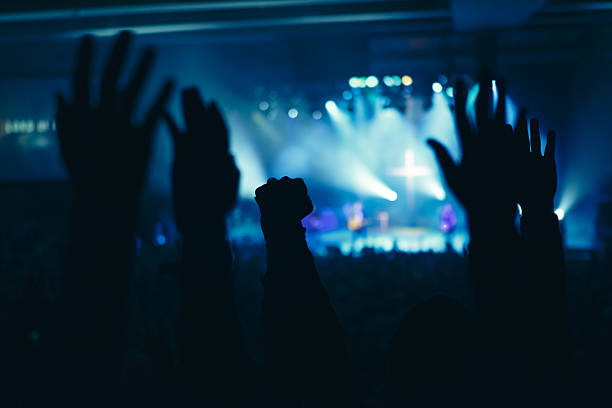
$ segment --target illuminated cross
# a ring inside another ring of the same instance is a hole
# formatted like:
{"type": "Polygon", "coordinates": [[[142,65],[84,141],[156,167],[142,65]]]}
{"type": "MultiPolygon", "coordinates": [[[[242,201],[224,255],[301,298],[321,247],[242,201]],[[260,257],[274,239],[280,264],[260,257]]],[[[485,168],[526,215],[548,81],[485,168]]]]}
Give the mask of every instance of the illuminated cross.
{"type": "Polygon", "coordinates": [[[390,170],[390,175],[406,177],[407,181],[407,190],[408,196],[407,198],[408,214],[414,214],[414,203],[415,199],[414,194],[414,179],[417,177],[427,176],[431,174],[431,170],[427,167],[417,166],[415,163],[415,156],[414,151],[407,149],[404,154],[404,166],[399,168],[394,168],[390,170]]]}
{"type": "Polygon", "coordinates": [[[430,175],[431,173],[430,169],[426,167],[418,166],[415,163],[415,158],[414,151],[410,150],[406,150],[404,156],[404,166],[399,168],[394,168],[390,170],[390,174],[392,175],[405,177],[409,179],[416,177],[430,175]]]}

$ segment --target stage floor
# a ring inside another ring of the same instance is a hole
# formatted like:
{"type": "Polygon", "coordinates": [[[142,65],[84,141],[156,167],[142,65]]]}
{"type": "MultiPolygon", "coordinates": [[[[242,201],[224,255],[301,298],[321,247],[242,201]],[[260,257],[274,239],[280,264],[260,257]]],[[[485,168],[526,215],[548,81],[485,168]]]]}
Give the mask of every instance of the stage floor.
{"type": "Polygon", "coordinates": [[[456,251],[462,252],[468,242],[468,235],[466,231],[459,230],[447,237],[439,231],[432,229],[413,227],[394,227],[386,230],[372,229],[358,233],[347,229],[322,232],[307,233],[307,237],[311,250],[322,255],[328,246],[338,247],[343,254],[358,253],[364,248],[372,248],[377,251],[386,252],[394,249],[405,252],[418,252],[427,251],[442,252],[446,250],[447,240],[456,251]]]}

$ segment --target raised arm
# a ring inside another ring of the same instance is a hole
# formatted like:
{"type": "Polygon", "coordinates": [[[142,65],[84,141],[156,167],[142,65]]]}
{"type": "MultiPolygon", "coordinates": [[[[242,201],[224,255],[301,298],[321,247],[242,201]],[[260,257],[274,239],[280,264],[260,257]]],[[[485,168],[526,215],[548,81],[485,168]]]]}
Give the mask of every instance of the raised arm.
{"type": "Polygon", "coordinates": [[[485,376],[482,389],[496,403],[501,395],[508,395],[508,389],[516,388],[514,395],[520,394],[519,384],[521,380],[514,363],[521,356],[519,351],[525,332],[522,310],[524,286],[520,241],[514,223],[517,205],[518,185],[513,162],[516,143],[511,125],[505,125],[505,87],[503,82],[497,81],[499,101],[493,115],[492,81],[485,74],[480,78],[476,107],[476,124],[473,128],[468,121],[466,110],[467,89],[460,81],[455,88],[455,119],[463,153],[461,163],[455,164],[444,147],[432,140],[428,141],[434,150],[449,186],[463,205],[468,217],[470,237],[469,252],[469,271],[474,285],[476,302],[479,313],[479,327],[482,334],[481,351],[485,376]]]}
{"type": "Polygon", "coordinates": [[[124,31],[118,37],[102,75],[99,104],[92,104],[90,85],[93,39],[87,36],[81,41],[73,83],[73,94],[71,102],[59,94],[56,120],[61,153],[72,183],[73,197],[67,251],[65,256],[60,301],[61,324],[58,341],[61,368],[65,369],[70,380],[62,383],[70,388],[61,398],[73,395],[85,397],[94,393],[109,400],[116,396],[121,370],[124,319],[128,288],[128,275],[131,269],[135,238],[135,228],[139,197],[145,178],[153,131],[170,93],[172,84],[166,83],[141,124],[133,120],[140,94],[153,60],[153,51],[149,49],[144,52],[126,87],[119,87],[118,82],[127,56],[130,34],[124,31]]]}
{"type": "Polygon", "coordinates": [[[434,140],[427,141],[434,150],[448,185],[465,208],[468,218],[470,237],[470,272],[474,281],[481,307],[491,328],[500,324],[499,330],[506,326],[513,304],[505,295],[512,296],[512,287],[508,286],[514,275],[519,247],[518,235],[514,223],[518,181],[514,175],[512,162],[514,145],[511,125],[505,125],[505,87],[502,81],[496,81],[500,100],[493,116],[493,102],[491,80],[484,74],[481,79],[476,104],[476,127],[470,126],[466,111],[467,90],[463,82],[458,82],[455,91],[455,121],[463,153],[461,163],[455,164],[445,148],[434,140]]]}
{"type": "Polygon", "coordinates": [[[182,102],[185,130],[181,131],[170,116],[166,114],[166,120],[174,139],[175,157],[173,168],[173,195],[177,227],[183,238],[182,257],[180,272],[182,300],[181,365],[182,397],[192,401],[222,401],[233,405],[246,398],[246,360],[235,305],[232,255],[226,237],[226,216],[235,203],[239,178],[239,173],[228,150],[228,131],[215,103],[204,104],[197,90],[193,88],[182,92],[182,102]]]}
{"type": "Polygon", "coordinates": [[[280,180],[269,179],[267,183],[256,190],[256,200],[260,208],[262,229],[266,242],[268,261],[266,274],[262,279],[264,284],[265,374],[265,390],[268,403],[273,406],[299,406],[307,401],[325,406],[349,406],[353,404],[352,377],[344,342],[342,330],[315,267],[313,257],[307,246],[301,220],[314,209],[303,180],[284,177],[280,180]]]}
{"type": "MultiPolygon", "coordinates": [[[[554,211],[553,202],[557,186],[557,175],[555,161],[555,148],[556,134],[549,130],[544,155],[541,154],[541,142],[538,120],[533,118],[530,122],[530,138],[527,131],[527,122],[523,114],[519,119],[515,132],[520,145],[518,173],[522,178],[519,200],[522,210],[521,227],[526,273],[526,285],[529,289],[527,299],[529,312],[525,323],[529,326],[528,351],[534,364],[532,372],[540,381],[545,381],[541,388],[563,389],[562,385],[567,379],[570,351],[569,327],[566,297],[566,278],[563,246],[558,219],[554,211]]],[[[551,395],[564,395],[557,392],[551,395]]]]}

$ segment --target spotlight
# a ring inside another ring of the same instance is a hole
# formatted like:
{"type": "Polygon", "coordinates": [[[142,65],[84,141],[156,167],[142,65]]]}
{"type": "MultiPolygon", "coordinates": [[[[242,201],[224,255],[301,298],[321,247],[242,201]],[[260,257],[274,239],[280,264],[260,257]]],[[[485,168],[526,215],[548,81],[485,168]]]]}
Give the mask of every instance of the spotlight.
{"type": "Polygon", "coordinates": [[[366,79],[362,77],[351,77],[349,80],[349,84],[351,88],[364,88],[366,85],[366,79]]]}
{"type": "Polygon", "coordinates": [[[453,87],[449,87],[446,89],[446,93],[448,97],[453,98],[454,96],[454,91],[453,87]]]}
{"type": "Polygon", "coordinates": [[[563,220],[565,215],[565,211],[561,208],[557,208],[554,212],[557,216],[559,221],[563,220]]]}
{"type": "Polygon", "coordinates": [[[375,76],[372,75],[368,77],[367,78],[365,81],[366,85],[370,88],[374,88],[374,87],[378,86],[379,82],[378,78],[375,76]]]}
{"type": "Polygon", "coordinates": [[[157,245],[162,246],[163,246],[167,243],[167,239],[165,235],[161,233],[158,233],[155,239],[157,245]]]}
{"type": "Polygon", "coordinates": [[[433,92],[438,93],[442,92],[443,88],[441,84],[439,82],[435,82],[432,84],[432,88],[433,92]]]}
{"type": "Polygon", "coordinates": [[[396,192],[391,190],[387,192],[384,198],[385,198],[390,201],[396,201],[398,196],[396,192]]]}
{"type": "Polygon", "coordinates": [[[390,87],[394,86],[394,81],[392,77],[387,75],[383,77],[383,82],[386,86],[390,87]]]}
{"type": "Polygon", "coordinates": [[[352,99],[353,95],[351,91],[346,90],[342,92],[343,99],[347,100],[347,101],[352,99]]]}
{"type": "Polygon", "coordinates": [[[258,106],[261,111],[265,111],[269,109],[270,107],[270,106],[269,102],[265,101],[261,101],[258,106]]]}
{"type": "Polygon", "coordinates": [[[325,104],[325,108],[329,111],[336,111],[338,108],[335,102],[331,100],[328,100],[325,104]]]}
{"type": "Polygon", "coordinates": [[[320,120],[322,117],[322,112],[318,110],[314,110],[316,111],[313,111],[312,116],[314,120],[320,120]]]}
{"type": "Polygon", "coordinates": [[[392,77],[393,85],[396,86],[400,86],[402,83],[402,81],[400,77],[396,75],[395,75],[393,76],[392,77]]]}
{"type": "Polygon", "coordinates": [[[292,119],[295,119],[298,115],[298,110],[294,108],[290,108],[288,112],[288,117],[292,119]]]}
{"type": "Polygon", "coordinates": [[[409,86],[413,84],[413,80],[411,76],[408,75],[404,75],[401,79],[401,81],[404,86],[409,86]]]}

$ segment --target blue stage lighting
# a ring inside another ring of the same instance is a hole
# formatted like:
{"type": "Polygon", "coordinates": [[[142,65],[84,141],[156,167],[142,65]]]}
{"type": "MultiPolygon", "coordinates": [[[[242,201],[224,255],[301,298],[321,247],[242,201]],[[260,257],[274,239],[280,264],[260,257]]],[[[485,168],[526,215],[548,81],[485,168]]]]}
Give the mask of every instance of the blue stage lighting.
{"type": "Polygon", "coordinates": [[[564,209],[560,208],[558,208],[554,211],[557,216],[559,220],[560,221],[564,219],[565,215],[565,213],[564,209]]]}
{"type": "Polygon", "coordinates": [[[366,85],[370,88],[373,88],[379,85],[379,81],[377,77],[372,75],[372,76],[367,77],[366,81],[366,85]]]}
{"type": "Polygon", "coordinates": [[[290,108],[288,112],[288,117],[292,119],[293,119],[297,118],[298,114],[299,113],[297,109],[293,108],[290,108]]]}
{"type": "Polygon", "coordinates": [[[166,244],[167,243],[167,239],[165,235],[160,233],[161,234],[157,234],[155,239],[157,245],[162,246],[166,244]]]}
{"type": "Polygon", "coordinates": [[[349,80],[349,86],[351,86],[353,88],[357,88],[362,87],[361,82],[362,84],[362,80],[358,77],[351,77],[349,80]]]}
{"type": "Polygon", "coordinates": [[[338,109],[338,108],[335,102],[331,100],[329,100],[325,103],[325,107],[328,111],[332,112],[333,111],[337,111],[338,109]]]}
{"type": "Polygon", "coordinates": [[[432,88],[433,92],[438,93],[442,92],[443,88],[443,87],[439,82],[435,82],[432,84],[432,88]]]}

